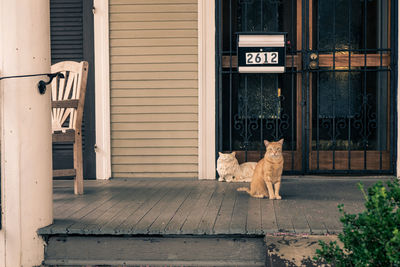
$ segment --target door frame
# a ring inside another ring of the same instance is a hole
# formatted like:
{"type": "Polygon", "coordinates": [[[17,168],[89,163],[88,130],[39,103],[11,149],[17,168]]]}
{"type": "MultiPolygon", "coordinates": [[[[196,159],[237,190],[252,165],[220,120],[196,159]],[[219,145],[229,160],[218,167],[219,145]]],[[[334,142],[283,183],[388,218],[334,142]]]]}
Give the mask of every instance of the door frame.
{"type": "MultiPolygon", "coordinates": [[[[399,16],[398,18],[399,8],[397,1],[391,0],[391,36],[390,41],[392,49],[391,58],[394,68],[391,77],[391,85],[390,94],[398,98],[392,98],[391,103],[393,107],[390,116],[390,122],[393,129],[390,133],[391,137],[391,143],[393,146],[391,160],[390,164],[392,165],[389,171],[378,171],[366,172],[366,174],[371,173],[392,174],[397,171],[399,177],[400,173],[398,166],[400,165],[400,159],[397,158],[397,147],[399,146],[398,125],[397,121],[400,118],[398,112],[400,105],[398,100],[400,97],[398,90],[398,74],[397,62],[399,53],[398,46],[399,37],[398,32],[399,16]]],[[[309,148],[311,135],[307,132],[310,127],[309,113],[310,109],[309,96],[310,91],[307,87],[307,79],[303,79],[302,84],[302,88],[298,89],[302,96],[302,103],[305,103],[300,115],[303,121],[303,125],[300,130],[302,133],[300,137],[303,145],[302,151],[303,163],[301,174],[324,174],[324,172],[317,172],[312,171],[309,164],[310,146],[309,148]]],[[[216,27],[215,36],[215,63],[214,67],[215,73],[215,82],[213,87],[204,88],[199,86],[199,99],[202,92],[214,92],[215,96],[215,106],[219,101],[219,93],[217,89],[220,85],[219,73],[219,69],[222,65],[221,59],[218,55],[222,37],[218,29],[222,23],[222,11],[221,4],[222,0],[216,0],[215,11],[215,23],[216,27]]],[[[303,52],[308,48],[308,42],[305,35],[308,34],[307,25],[312,22],[312,16],[308,16],[308,5],[313,0],[296,0],[302,3],[300,15],[303,17],[300,19],[302,26],[300,24],[302,40],[297,45],[301,45],[303,52]],[[303,18],[304,17],[308,18],[308,21],[303,18]]],[[[209,153],[208,156],[213,156],[214,163],[220,142],[219,137],[218,121],[221,117],[221,107],[215,109],[215,134],[213,144],[215,141],[215,153],[209,153]]],[[[203,103],[199,102],[199,109],[212,108],[210,103],[203,103]]],[[[202,37],[201,32],[207,32],[207,29],[202,28],[199,23],[199,43],[202,37]]],[[[202,132],[202,116],[199,114],[199,131],[202,132]]],[[[199,5],[199,21],[202,13],[207,12],[199,5]]],[[[199,45],[199,54],[208,52],[199,45]]],[[[203,69],[199,67],[199,77],[204,77],[203,69]]],[[[352,174],[352,171],[339,172],[337,173],[348,174],[352,174]]],[[[307,77],[310,75],[304,71],[302,75],[307,77]]],[[[202,149],[201,146],[204,142],[199,142],[199,149],[202,149]]],[[[199,55],[199,66],[201,66],[201,58],[199,55]]],[[[328,170],[325,174],[329,174],[328,170]]]]}

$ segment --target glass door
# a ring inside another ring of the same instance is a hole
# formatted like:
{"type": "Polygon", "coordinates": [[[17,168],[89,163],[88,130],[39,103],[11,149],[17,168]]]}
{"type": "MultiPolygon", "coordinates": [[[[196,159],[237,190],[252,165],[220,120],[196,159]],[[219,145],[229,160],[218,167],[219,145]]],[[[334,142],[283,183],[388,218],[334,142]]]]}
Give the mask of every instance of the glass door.
{"type": "Polygon", "coordinates": [[[304,55],[308,73],[306,80],[309,97],[309,170],[313,172],[328,172],[361,173],[371,171],[375,173],[393,171],[393,99],[391,89],[392,75],[390,37],[390,0],[311,0],[306,2],[309,16],[307,37],[309,50],[304,55]]]}

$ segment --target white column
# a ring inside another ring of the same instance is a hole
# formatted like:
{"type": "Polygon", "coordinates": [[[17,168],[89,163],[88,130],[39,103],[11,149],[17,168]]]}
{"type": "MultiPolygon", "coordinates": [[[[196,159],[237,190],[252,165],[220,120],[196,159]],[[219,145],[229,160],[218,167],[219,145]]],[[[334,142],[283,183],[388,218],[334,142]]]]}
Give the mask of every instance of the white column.
{"type": "MultiPolygon", "coordinates": [[[[46,76],[12,79],[2,80],[0,84],[1,94],[2,134],[2,164],[1,186],[3,215],[2,220],[3,227],[0,231],[0,266],[12,267],[40,265],[44,255],[44,241],[35,233],[38,229],[52,223],[52,162],[51,139],[50,102],[50,87],[44,95],[39,95],[37,88],[37,84],[40,79],[47,80],[46,76]]],[[[50,73],[50,49],[49,0],[0,0],[0,76],[5,76],[44,73],[50,73]]]]}
{"type": "Polygon", "coordinates": [[[198,3],[198,66],[199,102],[199,152],[199,179],[216,179],[215,152],[215,79],[215,0],[200,0],[198,3]]]}

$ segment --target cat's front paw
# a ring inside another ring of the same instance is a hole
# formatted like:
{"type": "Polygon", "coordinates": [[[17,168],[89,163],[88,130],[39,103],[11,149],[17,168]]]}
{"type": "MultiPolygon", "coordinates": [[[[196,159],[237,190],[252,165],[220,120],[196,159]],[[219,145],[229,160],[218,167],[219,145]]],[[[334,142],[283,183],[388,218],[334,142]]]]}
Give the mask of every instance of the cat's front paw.
{"type": "Polygon", "coordinates": [[[279,195],[278,195],[274,197],[278,200],[281,200],[283,198],[279,195]]]}
{"type": "Polygon", "coordinates": [[[269,199],[272,200],[273,200],[277,198],[274,196],[269,196],[269,199]]]}
{"type": "Polygon", "coordinates": [[[223,182],[226,180],[222,177],[221,176],[218,180],[218,181],[223,182]]]}

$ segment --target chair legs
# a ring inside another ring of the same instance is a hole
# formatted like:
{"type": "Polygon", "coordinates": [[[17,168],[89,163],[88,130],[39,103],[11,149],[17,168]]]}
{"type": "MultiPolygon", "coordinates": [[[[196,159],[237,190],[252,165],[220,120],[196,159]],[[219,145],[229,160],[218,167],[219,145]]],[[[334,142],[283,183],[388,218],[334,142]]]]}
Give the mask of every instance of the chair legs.
{"type": "Polygon", "coordinates": [[[82,144],[82,137],[80,132],[77,132],[75,138],[74,147],[73,145],[74,161],[74,169],[76,170],[76,174],[74,182],[74,193],[77,194],[82,194],[84,193],[83,186],[83,165],[82,144]]]}

